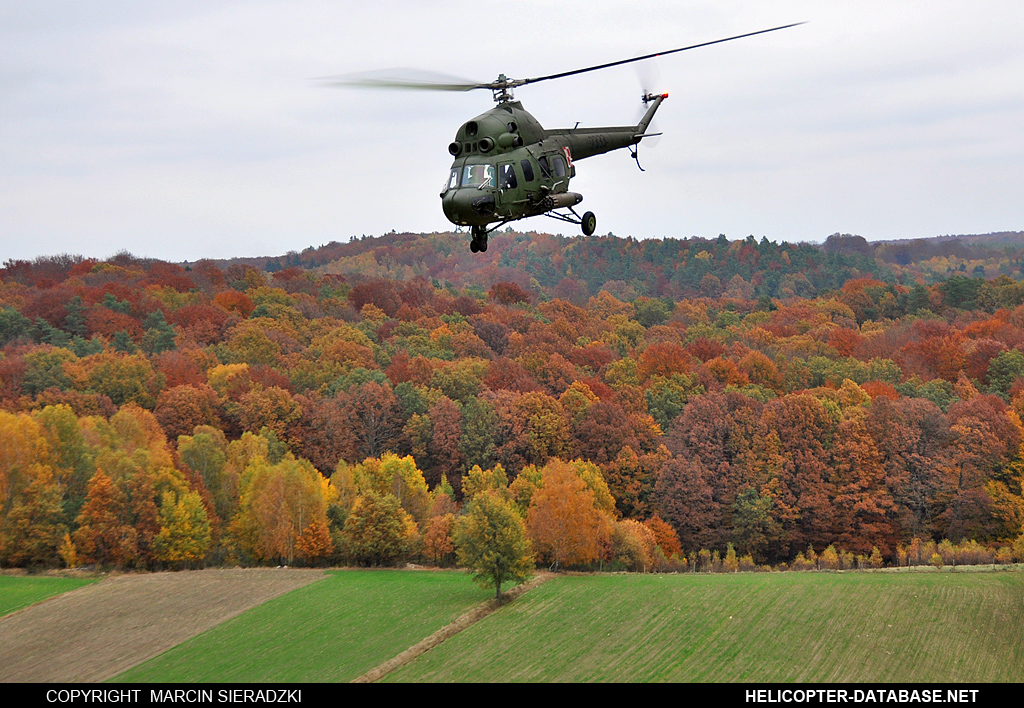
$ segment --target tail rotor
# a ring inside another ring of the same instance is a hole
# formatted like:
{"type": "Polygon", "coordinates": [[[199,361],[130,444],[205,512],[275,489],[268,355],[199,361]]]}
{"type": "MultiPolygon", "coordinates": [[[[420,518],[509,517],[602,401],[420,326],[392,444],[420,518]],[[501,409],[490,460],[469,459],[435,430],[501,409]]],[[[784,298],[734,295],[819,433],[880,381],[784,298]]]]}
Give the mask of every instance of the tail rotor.
{"type": "MultiPolygon", "coordinates": [[[[660,75],[656,61],[647,61],[634,64],[641,90],[641,97],[642,105],[638,109],[634,123],[639,123],[647,109],[648,104],[652,95],[658,95],[661,84],[660,75]]],[[[646,147],[655,148],[660,141],[660,131],[657,124],[656,116],[644,132],[653,135],[643,139],[643,143],[646,147]]]]}

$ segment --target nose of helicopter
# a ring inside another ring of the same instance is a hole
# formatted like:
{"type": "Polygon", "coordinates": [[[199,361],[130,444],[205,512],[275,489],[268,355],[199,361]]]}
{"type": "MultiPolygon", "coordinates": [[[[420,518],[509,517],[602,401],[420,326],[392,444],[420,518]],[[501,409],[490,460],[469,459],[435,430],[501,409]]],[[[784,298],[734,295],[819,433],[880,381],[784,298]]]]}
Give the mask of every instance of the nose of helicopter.
{"type": "Polygon", "coordinates": [[[447,218],[453,223],[459,225],[486,225],[489,221],[488,217],[494,215],[495,205],[495,199],[493,195],[485,191],[464,188],[460,189],[448,190],[442,197],[442,208],[447,218]]]}

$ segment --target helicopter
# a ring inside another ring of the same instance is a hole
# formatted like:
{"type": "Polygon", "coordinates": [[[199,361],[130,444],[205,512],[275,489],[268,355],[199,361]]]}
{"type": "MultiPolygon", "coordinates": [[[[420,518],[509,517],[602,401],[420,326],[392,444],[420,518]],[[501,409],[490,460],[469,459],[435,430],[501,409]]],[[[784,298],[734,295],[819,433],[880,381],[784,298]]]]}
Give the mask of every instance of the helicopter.
{"type": "MultiPolygon", "coordinates": [[[[487,252],[488,234],[512,221],[543,215],[580,226],[584,235],[590,236],[596,231],[596,215],[588,210],[581,217],[574,208],[583,201],[583,195],[568,190],[570,180],[576,175],[575,161],[640,144],[641,140],[661,134],[648,132],[652,119],[668,94],[643,92],[641,100],[646,109],[636,126],[546,129],[514,98],[513,89],[524,85],[580,74],[793,27],[804,23],[800,22],[550,75],[524,79],[513,79],[501,74],[492,82],[434,81],[405,78],[381,78],[371,74],[330,77],[325,81],[334,86],[464,91],[489,89],[497,106],[461,125],[447,150],[455,158],[440,195],[445,216],[458,227],[470,226],[472,253],[487,252]]],[[[629,151],[640,167],[636,149],[629,151]]]]}

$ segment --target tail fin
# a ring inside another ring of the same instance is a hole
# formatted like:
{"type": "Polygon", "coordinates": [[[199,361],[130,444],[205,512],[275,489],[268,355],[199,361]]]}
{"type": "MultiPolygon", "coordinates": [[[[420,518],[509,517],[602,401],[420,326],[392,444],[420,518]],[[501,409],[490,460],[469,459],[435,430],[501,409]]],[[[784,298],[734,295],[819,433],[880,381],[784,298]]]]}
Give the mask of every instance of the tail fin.
{"type": "Polygon", "coordinates": [[[640,138],[645,137],[649,137],[654,134],[646,134],[646,131],[662,101],[668,97],[668,92],[661,94],[646,94],[642,99],[645,104],[651,104],[642,118],[636,127],[636,137],[640,138]]]}

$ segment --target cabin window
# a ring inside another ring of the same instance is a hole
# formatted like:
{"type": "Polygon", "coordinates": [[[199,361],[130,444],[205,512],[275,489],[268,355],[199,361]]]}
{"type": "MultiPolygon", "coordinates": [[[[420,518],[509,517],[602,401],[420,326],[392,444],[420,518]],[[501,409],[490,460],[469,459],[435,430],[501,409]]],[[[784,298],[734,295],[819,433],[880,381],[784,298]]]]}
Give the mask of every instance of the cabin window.
{"type": "Polygon", "coordinates": [[[500,166],[501,176],[501,189],[516,189],[518,185],[512,162],[500,166]]]}
{"type": "Polygon", "coordinates": [[[525,159],[520,162],[525,181],[530,182],[534,181],[535,177],[533,167],[531,163],[528,159],[525,159]]]}
{"type": "Polygon", "coordinates": [[[496,182],[495,170],[493,166],[488,164],[477,164],[473,165],[466,165],[463,170],[462,187],[482,187],[480,186],[494,187],[496,182]]]}

